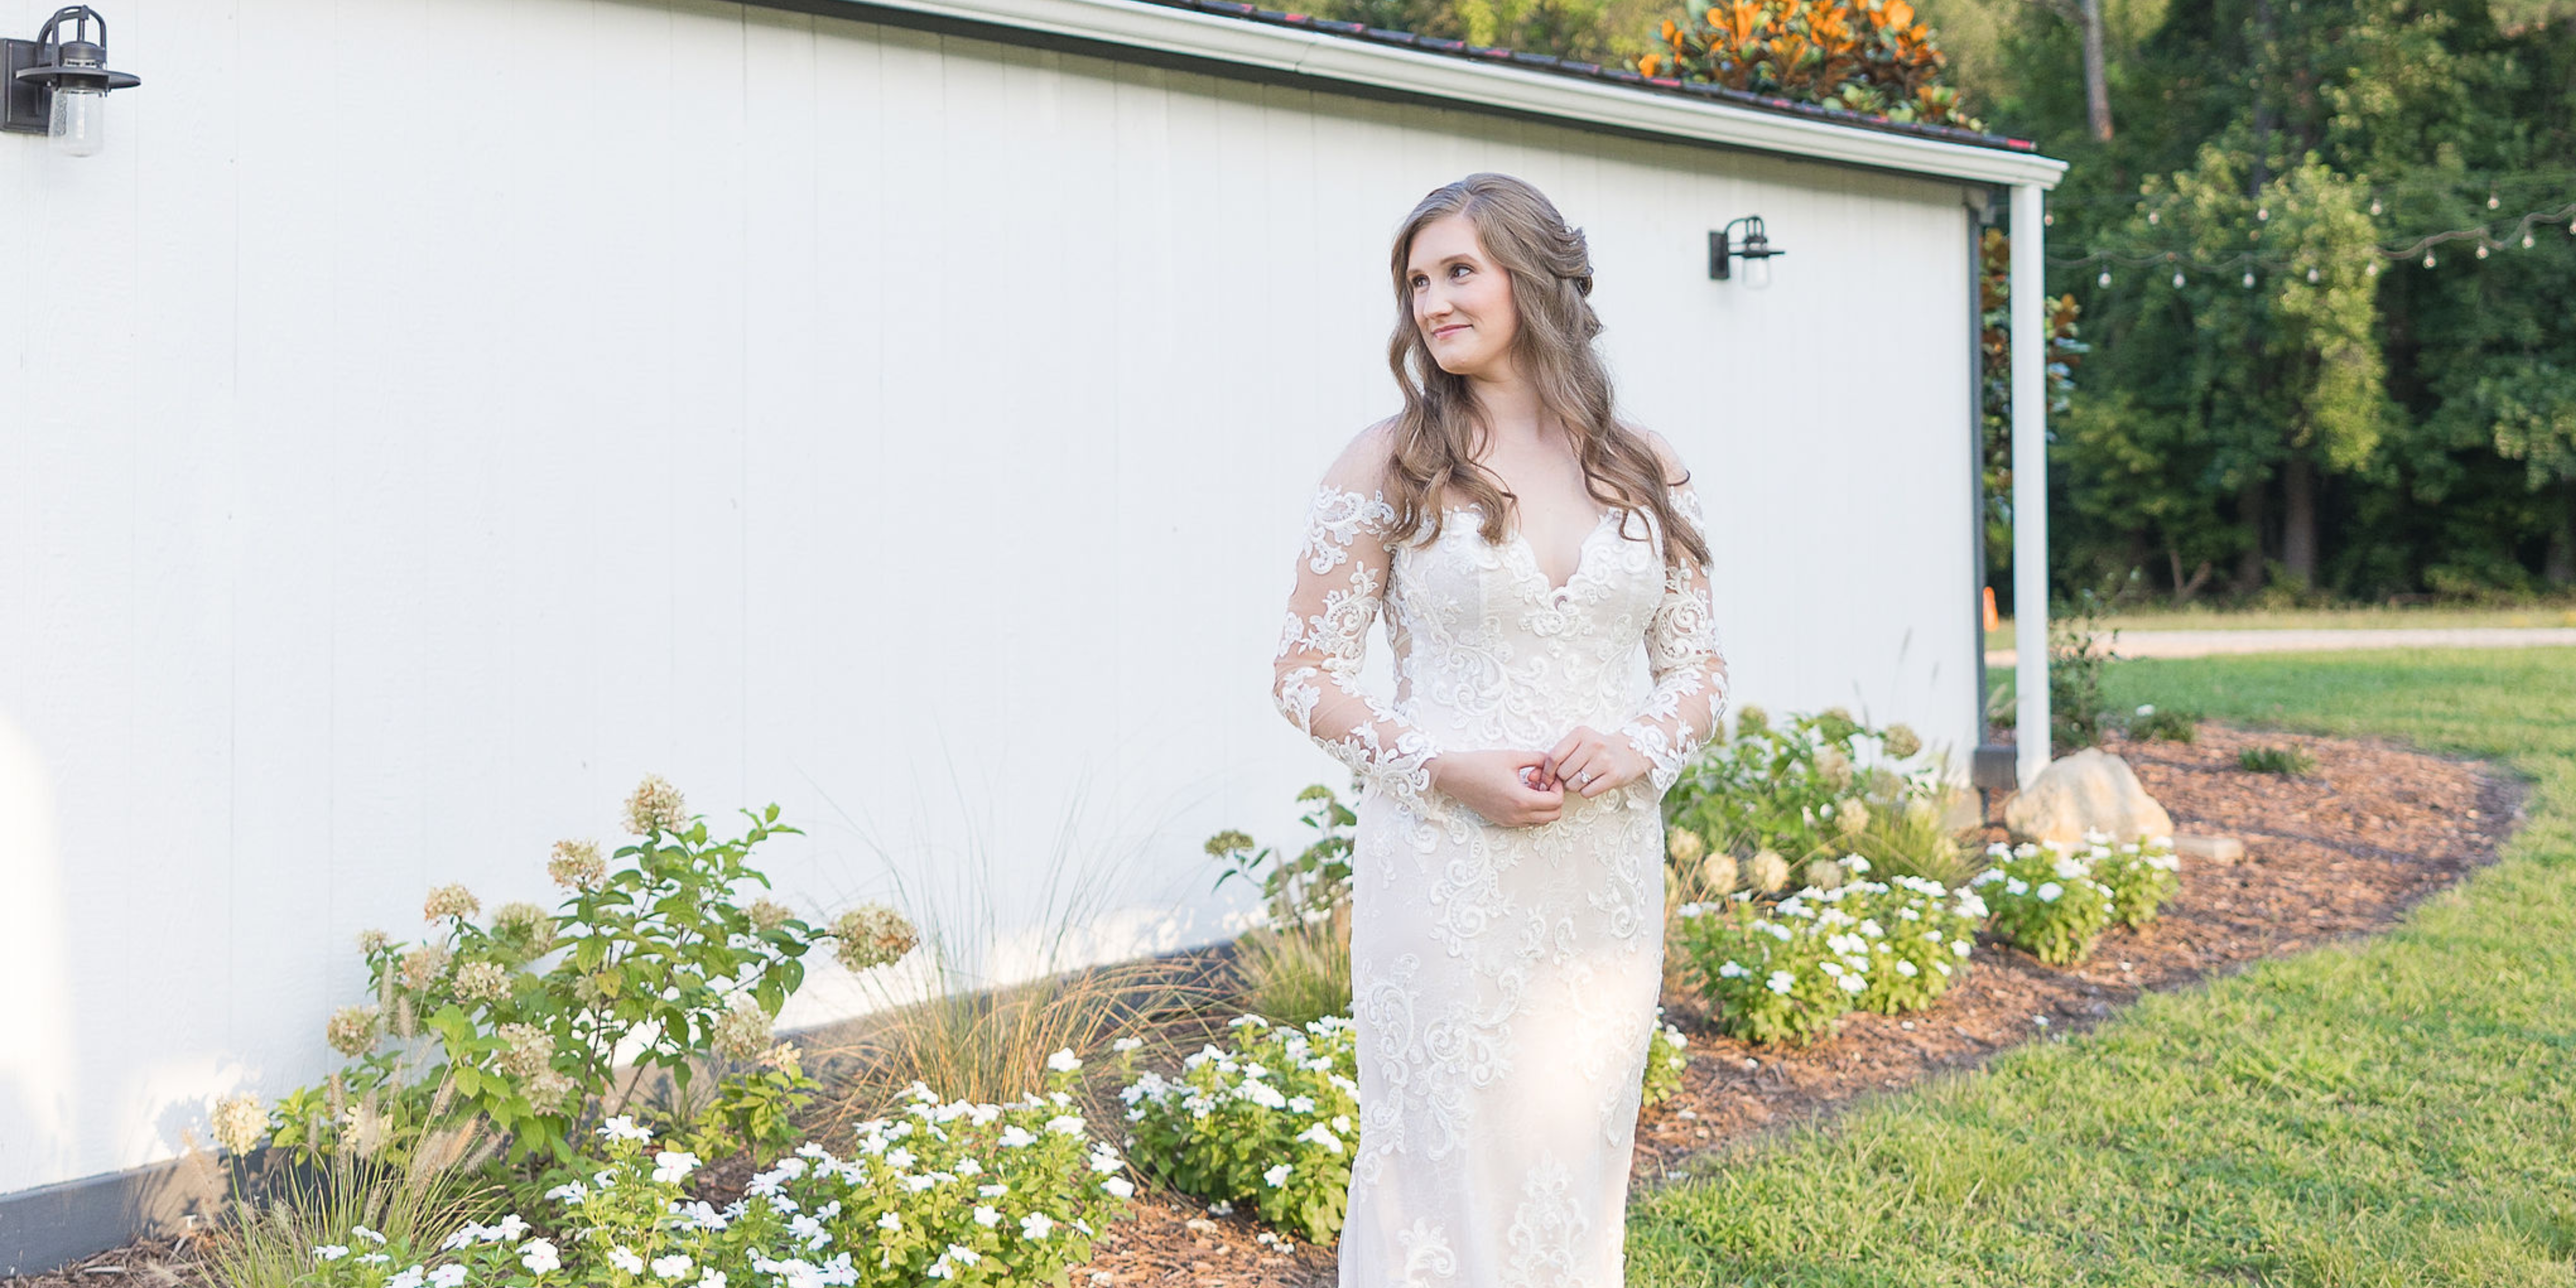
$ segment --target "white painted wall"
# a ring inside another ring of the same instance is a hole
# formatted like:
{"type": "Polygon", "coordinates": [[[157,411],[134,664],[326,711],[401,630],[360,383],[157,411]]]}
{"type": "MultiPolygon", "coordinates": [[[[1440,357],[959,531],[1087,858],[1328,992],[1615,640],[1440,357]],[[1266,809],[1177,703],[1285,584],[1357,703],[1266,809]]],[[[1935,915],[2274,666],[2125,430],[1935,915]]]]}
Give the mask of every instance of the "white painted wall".
{"type": "MultiPolygon", "coordinates": [[[[784,889],[811,909],[908,884],[991,894],[1006,925],[1030,920],[1049,867],[1105,907],[1112,945],[1197,943],[1225,932],[1198,840],[1224,825],[1291,840],[1294,788],[1337,773],[1269,708],[1269,660],[1307,490],[1346,437],[1387,410],[1385,238],[1422,191],[1476,168],[1528,176],[1590,233],[1626,408],[1676,441],[1714,504],[1722,622],[1741,698],[1800,710],[1842,701],[1958,745],[1973,736],[1965,236],[1957,187],[689,0],[119,0],[111,60],[147,82],[116,100],[110,153],[70,163],[26,136],[0,137],[0,229],[17,260],[0,331],[0,1119],[0,1193],[168,1158],[224,1092],[277,1093],[326,1070],[321,1020],[361,989],[352,936],[370,925],[410,934],[426,887],[463,879],[488,900],[543,896],[542,855],[560,835],[610,836],[616,801],[642,772],[665,772],[710,813],[775,800],[812,835],[769,856],[784,889]],[[1705,231],[1756,212],[1789,254],[1728,285],[1705,280],[1705,231]]],[[[0,0],[0,30],[32,34],[52,0],[0,0]]],[[[824,978],[791,1020],[849,1009],[849,983],[824,978]]]]}

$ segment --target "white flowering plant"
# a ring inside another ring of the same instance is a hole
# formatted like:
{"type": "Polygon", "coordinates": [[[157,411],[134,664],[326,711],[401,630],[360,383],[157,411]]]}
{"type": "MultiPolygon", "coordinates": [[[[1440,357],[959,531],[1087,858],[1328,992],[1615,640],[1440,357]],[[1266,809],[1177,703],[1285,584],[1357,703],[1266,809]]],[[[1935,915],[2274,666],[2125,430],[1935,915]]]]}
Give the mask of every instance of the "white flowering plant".
{"type": "Polygon", "coordinates": [[[792,1135],[787,1119],[816,1087],[770,1040],[772,1018],[805,978],[804,954],[827,940],[853,971],[885,963],[908,952],[918,935],[891,909],[863,907],[822,928],[755,893],[769,884],[751,858],[760,842],[799,830],[780,822],[778,807],[743,811],[749,825],[739,837],[716,837],[670,784],[654,775],[629,796],[623,812],[636,841],[605,857],[591,841],[557,843],[546,870],[567,895],[552,913],[530,903],[507,903],[483,919],[481,901],[461,885],[439,887],[424,902],[429,934],[412,944],[372,931],[360,939],[376,1003],[334,1014],[325,1036],[352,1063],[326,1083],[289,1094],[277,1108],[276,1142],[308,1157],[343,1149],[397,1163],[438,1120],[481,1120],[508,1137],[510,1160],[530,1170],[573,1163],[579,1125],[597,1118],[622,1061],[667,1071],[680,1094],[709,1058],[757,1066],[724,1079],[690,1126],[699,1149],[780,1148],[792,1135]]]}
{"type": "Polygon", "coordinates": [[[2109,835],[2096,831],[2086,832],[2084,856],[2092,868],[2092,876],[2113,892],[2113,922],[2135,929],[2152,922],[2180,889],[2180,865],[2171,836],[2142,837],[2132,842],[2115,844],[2109,835]]]}
{"type": "Polygon", "coordinates": [[[1905,724],[1873,729],[1839,707],[1775,722],[1761,707],[1749,704],[1738,711],[1734,736],[1713,741],[1691,761],[1663,801],[1675,863],[1699,863],[1702,855],[1724,854],[1747,860],[1774,854],[1789,870],[1849,852],[1876,821],[1882,831],[1895,819],[1930,808],[1944,790],[1937,766],[1918,762],[1924,750],[1920,737],[1905,724]],[[1879,763],[1864,771],[1857,766],[1874,752],[1879,763]]]}
{"type": "Polygon", "coordinates": [[[1675,939],[1723,1031],[1752,1043],[1802,1045],[1830,1034],[1867,988],[1871,957],[1868,942],[1855,932],[1860,920],[1810,886],[1766,909],[1741,890],[1723,900],[1682,905],[1674,925],[1675,939]]]}
{"type": "MultiPolygon", "coordinates": [[[[1132,1153],[1151,1174],[1182,1193],[1213,1203],[1251,1203],[1260,1220],[1318,1243],[1333,1243],[1343,1223],[1358,1116],[1354,1022],[1344,1016],[1326,1016],[1300,1028],[1245,1014],[1230,1022],[1234,1032],[1231,1049],[1210,1044],[1184,1059],[1175,1079],[1147,1070],[1123,1087],[1132,1153]]],[[[1131,1059],[1135,1038],[1116,1044],[1131,1059]]]]}
{"type": "Polygon", "coordinates": [[[2066,966],[2089,956],[2101,933],[2112,923],[2115,901],[2112,889],[2094,877],[2091,861],[2052,841],[2047,844],[1991,845],[1987,851],[1989,866],[1969,883],[1992,910],[1992,928],[1999,937],[2051,965],[2066,966]]]}
{"type": "MultiPolygon", "coordinates": [[[[1912,875],[1896,875],[1885,882],[1858,880],[1820,896],[1859,920],[1849,929],[1866,943],[1869,959],[1867,986],[1854,996],[1854,1008],[1892,1015],[1921,1009],[1935,1002],[1968,966],[1976,932],[1989,913],[1984,901],[1973,889],[1951,890],[1936,881],[1912,875]]],[[[1866,874],[1867,860],[1849,855],[1843,866],[1866,874]]]]}
{"type": "Polygon", "coordinates": [[[1689,1059],[1688,1038],[1678,1027],[1660,1020],[1663,1008],[1657,1006],[1658,1025],[1651,1038],[1642,1076],[1640,1108],[1654,1105],[1670,1098],[1681,1090],[1689,1059]]]}
{"type": "Polygon", "coordinates": [[[584,1176],[557,1186],[544,1197],[554,1210],[539,1222],[508,1214],[495,1223],[468,1223],[436,1248],[415,1250],[363,1229],[313,1250],[318,1272],[300,1281],[318,1288],[605,1288],[892,1288],[932,1282],[1016,1288],[1065,1283],[1069,1267],[1086,1262],[1102,1226],[1124,1213],[1134,1190],[1116,1149],[1091,1137],[1068,1089],[1078,1061],[1062,1052],[1046,1092],[1006,1105],[947,1102],[916,1083],[900,1116],[859,1123],[854,1151],[844,1157],[809,1142],[754,1176],[739,1199],[720,1208],[689,1193],[700,1158],[656,1144],[652,1130],[619,1115],[596,1128],[599,1144],[584,1176]]]}

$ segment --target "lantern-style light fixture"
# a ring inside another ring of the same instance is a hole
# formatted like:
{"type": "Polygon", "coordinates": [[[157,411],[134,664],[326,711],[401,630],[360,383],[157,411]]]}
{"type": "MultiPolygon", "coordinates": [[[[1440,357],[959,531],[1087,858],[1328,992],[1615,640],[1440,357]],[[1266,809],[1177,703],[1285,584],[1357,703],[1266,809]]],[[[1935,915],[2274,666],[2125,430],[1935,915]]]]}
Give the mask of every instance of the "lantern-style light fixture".
{"type": "Polygon", "coordinates": [[[138,86],[140,78],[105,67],[106,22],[87,4],[61,8],[44,24],[35,40],[0,40],[0,50],[5,50],[5,114],[0,114],[0,130],[49,134],[60,153],[78,158],[97,154],[105,144],[104,100],[110,91],[138,86]]]}
{"type": "Polygon", "coordinates": [[[1745,216],[1729,222],[1723,229],[1711,231],[1708,235],[1709,276],[1712,280],[1725,281],[1731,278],[1731,257],[1741,257],[1748,260],[1765,259],[1787,253],[1770,245],[1763,219],[1759,216],[1745,216]],[[1746,228],[1740,241],[1732,239],[1730,235],[1739,224],[1746,228]]]}

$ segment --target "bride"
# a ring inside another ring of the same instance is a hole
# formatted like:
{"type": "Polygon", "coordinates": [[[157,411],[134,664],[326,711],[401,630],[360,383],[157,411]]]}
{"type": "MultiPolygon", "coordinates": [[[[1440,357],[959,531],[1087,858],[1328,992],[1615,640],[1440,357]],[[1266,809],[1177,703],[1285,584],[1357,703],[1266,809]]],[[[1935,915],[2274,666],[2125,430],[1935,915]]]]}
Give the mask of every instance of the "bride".
{"type": "Polygon", "coordinates": [[[1711,616],[1705,526],[1686,472],[1662,438],[1613,419],[1611,386],[1598,354],[1586,241],[1534,187],[1505,175],[1477,174],[1429,193],[1402,224],[1391,255],[1398,316],[1389,353],[1405,409],[1359,435],[1330,468],[1315,496],[1276,664],[1274,697],[1284,714],[1360,776],[1352,947],[1361,1122],[1338,1265],[1340,1288],[1620,1285],[1631,1147],[1662,965],[1663,794],[1722,719],[1728,677],[1711,616]],[[1398,681],[1391,702],[1358,687],[1367,631],[1383,608],[1398,681]]]}

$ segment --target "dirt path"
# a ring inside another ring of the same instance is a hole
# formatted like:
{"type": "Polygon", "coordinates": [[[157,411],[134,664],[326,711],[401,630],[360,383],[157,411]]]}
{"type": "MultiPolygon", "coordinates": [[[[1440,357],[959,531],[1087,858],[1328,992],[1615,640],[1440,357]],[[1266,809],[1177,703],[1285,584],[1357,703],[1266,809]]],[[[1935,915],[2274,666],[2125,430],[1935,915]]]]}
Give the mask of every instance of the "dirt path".
{"type": "MultiPolygon", "coordinates": [[[[2349,628],[2124,630],[2106,644],[2121,658],[2184,658],[2223,654],[2433,647],[2490,648],[2576,646],[2576,627],[2468,627],[2446,628],[2394,627],[2390,628],[2349,628]]],[[[2017,649],[1989,650],[1984,657],[1989,668],[2014,665],[2017,649]]]]}

